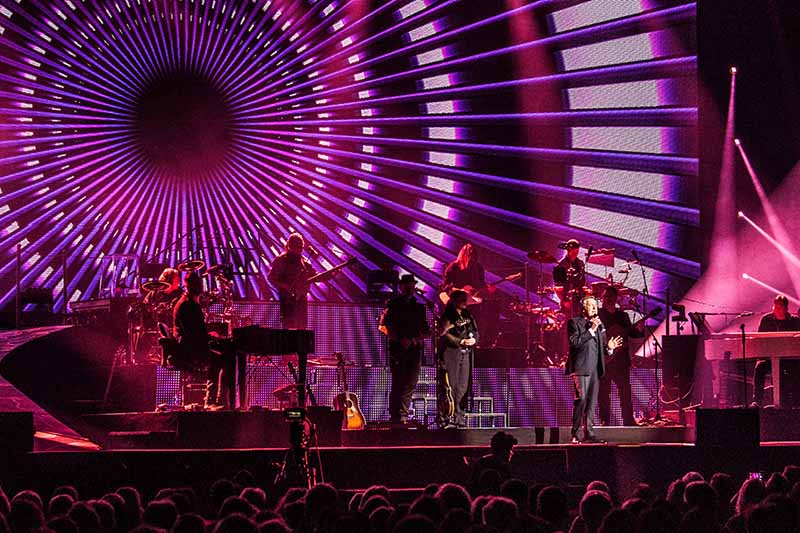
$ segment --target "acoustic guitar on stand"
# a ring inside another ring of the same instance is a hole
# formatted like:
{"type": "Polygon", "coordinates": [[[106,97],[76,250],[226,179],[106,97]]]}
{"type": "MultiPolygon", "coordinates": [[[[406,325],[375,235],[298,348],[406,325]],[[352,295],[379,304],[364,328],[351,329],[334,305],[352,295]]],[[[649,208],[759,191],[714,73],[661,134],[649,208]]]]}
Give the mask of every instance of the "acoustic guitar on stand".
{"type": "Polygon", "coordinates": [[[364,416],[359,407],[358,398],[356,394],[348,391],[346,371],[346,366],[342,352],[336,352],[334,355],[337,361],[337,383],[339,391],[333,401],[333,407],[335,410],[342,411],[344,415],[342,429],[349,430],[361,430],[365,429],[366,423],[364,416]]]}

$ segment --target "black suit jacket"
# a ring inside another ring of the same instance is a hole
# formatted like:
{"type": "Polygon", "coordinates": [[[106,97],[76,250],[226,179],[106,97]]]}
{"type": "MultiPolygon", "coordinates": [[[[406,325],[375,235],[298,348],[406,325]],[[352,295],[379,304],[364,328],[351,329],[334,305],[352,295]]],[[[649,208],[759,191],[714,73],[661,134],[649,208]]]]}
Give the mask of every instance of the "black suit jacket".
{"type": "Polygon", "coordinates": [[[568,320],[567,327],[569,346],[569,355],[565,370],[566,375],[574,374],[587,375],[597,372],[598,376],[602,377],[605,372],[605,362],[607,341],[604,328],[596,331],[594,337],[589,330],[589,321],[581,316],[568,320]],[[599,341],[597,362],[591,359],[590,343],[599,341]]]}

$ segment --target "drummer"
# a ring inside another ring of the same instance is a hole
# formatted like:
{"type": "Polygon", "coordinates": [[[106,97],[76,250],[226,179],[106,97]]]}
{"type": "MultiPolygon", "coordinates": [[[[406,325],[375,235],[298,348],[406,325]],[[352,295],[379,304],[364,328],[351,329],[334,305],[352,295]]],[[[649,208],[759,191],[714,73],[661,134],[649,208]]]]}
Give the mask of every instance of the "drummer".
{"type": "Polygon", "coordinates": [[[152,290],[147,293],[144,298],[144,303],[155,304],[169,302],[175,302],[181,296],[182,292],[180,284],[180,274],[178,270],[168,267],[163,270],[158,279],[158,281],[165,284],[161,290],[152,290]]]}
{"type": "Polygon", "coordinates": [[[559,244],[559,248],[566,250],[566,254],[553,269],[553,278],[556,284],[563,288],[560,294],[562,309],[569,317],[580,314],[582,308],[580,302],[584,295],[583,288],[586,284],[585,264],[578,257],[580,246],[579,240],[571,239],[563,243],[559,244]]]}

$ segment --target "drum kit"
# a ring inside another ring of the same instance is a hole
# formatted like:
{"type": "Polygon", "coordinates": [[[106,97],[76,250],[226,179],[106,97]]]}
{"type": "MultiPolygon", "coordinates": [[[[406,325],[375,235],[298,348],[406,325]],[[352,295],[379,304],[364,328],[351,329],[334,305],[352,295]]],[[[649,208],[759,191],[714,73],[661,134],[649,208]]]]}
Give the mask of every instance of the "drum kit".
{"type": "MultiPolygon", "coordinates": [[[[156,340],[159,335],[159,323],[171,324],[173,309],[180,295],[170,292],[171,285],[164,281],[152,280],[141,284],[142,299],[132,304],[128,312],[129,352],[137,362],[160,359],[160,354],[156,340]]],[[[180,263],[175,269],[180,273],[196,272],[214,281],[215,288],[201,293],[199,300],[205,316],[210,335],[225,337],[230,336],[232,328],[247,325],[247,317],[238,317],[234,312],[233,268],[230,264],[224,263],[206,268],[204,260],[190,259],[180,263]],[[211,312],[212,306],[221,312],[211,312]]]]}
{"type": "Polygon", "coordinates": [[[523,300],[513,300],[504,305],[505,317],[513,317],[500,326],[495,347],[516,347],[520,343],[527,347],[529,364],[538,365],[541,358],[546,366],[565,357],[565,332],[567,320],[581,312],[580,300],[590,295],[601,301],[607,288],[614,287],[618,292],[618,307],[623,310],[639,310],[639,291],[625,285],[634,261],[630,261],[617,270],[619,279],[614,281],[614,249],[597,249],[588,259],[588,263],[606,267],[606,278],[586,284],[582,282],[586,273],[567,268],[565,284],[545,285],[544,265],[555,265],[559,261],[547,250],[534,250],[526,254],[536,271],[532,273],[531,278],[536,277],[537,281],[526,287],[527,298],[523,300]],[[520,338],[523,330],[526,338],[520,338]]]}

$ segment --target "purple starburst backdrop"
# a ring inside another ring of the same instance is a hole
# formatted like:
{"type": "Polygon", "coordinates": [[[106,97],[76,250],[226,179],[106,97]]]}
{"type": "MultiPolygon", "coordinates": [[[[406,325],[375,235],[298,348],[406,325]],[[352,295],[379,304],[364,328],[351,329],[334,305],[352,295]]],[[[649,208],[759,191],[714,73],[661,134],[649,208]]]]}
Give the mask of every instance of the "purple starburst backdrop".
{"type": "MultiPolygon", "coordinates": [[[[302,231],[312,247],[311,260],[320,270],[353,256],[363,265],[312,291],[314,300],[356,300],[364,294],[366,271],[391,264],[415,274],[431,289],[464,240],[477,244],[492,280],[519,266],[534,246],[554,250],[556,241],[577,236],[585,244],[617,248],[617,267],[637,249],[652,291],[657,296],[670,284],[677,294],[689,287],[700,271],[695,241],[700,221],[696,188],[697,97],[694,2],[643,0],[434,1],[170,0],[0,0],[0,255],[0,307],[11,303],[14,293],[14,253],[21,247],[24,285],[53,288],[57,304],[105,295],[111,285],[135,288],[146,260],[172,264],[193,256],[211,263],[234,262],[238,296],[271,298],[262,276],[290,230],[302,231]],[[66,255],[66,288],[61,264],[66,255]]],[[[507,283],[501,290],[522,297],[521,286],[507,283]]],[[[628,284],[642,289],[641,277],[630,276],[628,284]]]]}

